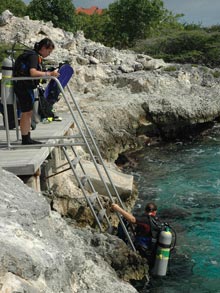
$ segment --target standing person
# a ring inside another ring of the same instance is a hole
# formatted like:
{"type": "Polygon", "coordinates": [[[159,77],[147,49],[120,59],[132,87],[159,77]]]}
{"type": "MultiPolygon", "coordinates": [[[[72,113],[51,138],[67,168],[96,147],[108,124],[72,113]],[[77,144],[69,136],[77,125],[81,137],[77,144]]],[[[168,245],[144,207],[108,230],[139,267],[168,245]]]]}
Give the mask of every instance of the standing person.
{"type": "MultiPolygon", "coordinates": [[[[44,38],[39,42],[34,44],[34,51],[27,51],[22,54],[16,59],[14,67],[14,77],[38,77],[53,76],[57,77],[59,74],[56,70],[43,72],[41,62],[42,64],[42,58],[49,56],[55,47],[54,43],[48,38],[44,38]]],[[[41,144],[41,142],[33,140],[30,135],[32,114],[35,97],[34,92],[39,82],[38,80],[20,80],[14,82],[14,90],[18,99],[21,111],[20,127],[22,138],[22,145],[41,144]]]]}
{"type": "Polygon", "coordinates": [[[161,230],[161,224],[156,216],[157,212],[157,207],[155,203],[151,202],[146,205],[145,210],[143,214],[139,216],[135,216],[121,208],[118,204],[112,204],[112,210],[116,211],[122,215],[126,220],[132,224],[135,224],[135,237],[134,244],[136,248],[142,256],[147,258],[151,269],[153,265],[155,258],[156,248],[156,244],[159,234],[161,230]]]}

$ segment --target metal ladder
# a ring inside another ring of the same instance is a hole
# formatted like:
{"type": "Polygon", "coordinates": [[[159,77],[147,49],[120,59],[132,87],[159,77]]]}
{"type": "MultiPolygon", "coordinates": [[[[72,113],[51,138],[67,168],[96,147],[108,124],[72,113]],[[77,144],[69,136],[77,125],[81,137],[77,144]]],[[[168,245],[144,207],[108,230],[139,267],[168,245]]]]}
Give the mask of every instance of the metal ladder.
{"type": "MultiPolygon", "coordinates": [[[[104,187],[106,192],[109,199],[109,204],[114,203],[113,193],[120,205],[124,208],[123,202],[122,202],[118,192],[106,166],[92,134],[85,120],[78,104],[68,84],[67,89],[78,115],[77,119],[72,107],[67,99],[65,99],[69,109],[72,115],[75,125],[76,126],[84,144],[86,147],[92,161],[104,187]],[[105,178],[106,176],[108,181],[109,185],[108,185],[105,178]]],[[[107,214],[106,208],[103,205],[99,194],[96,190],[92,182],[87,174],[79,156],[78,156],[74,146],[70,147],[75,157],[72,161],[67,153],[67,149],[63,145],[62,150],[70,166],[79,186],[81,189],[89,207],[92,213],[101,232],[107,231],[111,234],[112,228],[111,222],[107,214]],[[76,171],[77,164],[80,168],[83,176],[79,177],[76,171]],[[85,187],[86,183],[88,186],[92,193],[89,193],[85,187]]],[[[134,244],[126,227],[125,226],[120,214],[116,213],[127,237],[129,243],[133,250],[135,250],[134,244]]],[[[62,91],[63,96],[66,94],[62,91]]]]}
{"type": "MultiPolygon", "coordinates": [[[[70,101],[68,100],[63,88],[58,79],[54,77],[49,77],[46,79],[54,79],[56,82],[72,116],[74,124],[78,131],[78,135],[70,136],[60,137],[61,141],[64,138],[64,142],[55,143],[51,145],[47,143],[40,145],[41,147],[54,146],[60,147],[73,173],[91,211],[94,217],[96,223],[100,231],[111,233],[112,231],[112,227],[111,222],[106,210],[101,201],[100,196],[89,177],[75,148],[77,146],[82,146],[86,147],[91,160],[93,163],[105,190],[109,200],[109,206],[115,201],[113,194],[122,208],[124,208],[124,205],[106,167],[103,159],[92,134],[85,120],[78,104],[68,84],[66,87],[75,109],[71,105],[70,101]],[[82,176],[80,177],[77,171],[77,167],[80,168],[82,176]],[[69,155],[68,150],[74,155],[74,159],[69,155]],[[75,139],[71,142],[66,142],[66,139],[75,139]],[[90,193],[86,187],[86,183],[91,192],[90,193]],[[107,177],[108,185],[106,179],[107,177]]],[[[120,214],[116,212],[116,214],[123,229],[129,244],[131,248],[135,251],[135,246],[120,214]]],[[[4,99],[4,89],[3,91],[3,104],[5,113],[6,125],[6,132],[8,131],[7,137],[8,147],[13,149],[13,147],[10,143],[9,132],[9,128],[7,120],[7,107],[6,102],[4,99]]],[[[30,78],[28,77],[24,78],[15,77],[4,80],[3,83],[9,80],[17,80],[40,79],[38,78],[30,78]]],[[[28,148],[35,146],[19,146],[28,148]]],[[[14,107],[16,107],[16,103],[14,103],[14,107]]],[[[17,125],[16,130],[17,132],[17,125]]]]}

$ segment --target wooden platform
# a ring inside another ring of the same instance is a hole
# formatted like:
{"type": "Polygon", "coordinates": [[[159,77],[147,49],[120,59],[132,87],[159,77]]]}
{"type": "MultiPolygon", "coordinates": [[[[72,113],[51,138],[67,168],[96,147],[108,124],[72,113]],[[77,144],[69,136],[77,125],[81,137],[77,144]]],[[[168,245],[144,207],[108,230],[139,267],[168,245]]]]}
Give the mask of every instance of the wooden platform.
{"type": "MultiPolygon", "coordinates": [[[[35,174],[53,149],[53,147],[40,147],[16,149],[8,149],[5,145],[7,146],[6,133],[3,123],[2,115],[0,115],[0,166],[5,169],[19,176],[26,175],[30,176],[35,174]]],[[[46,142],[52,141],[45,138],[60,136],[64,136],[71,127],[73,127],[73,119],[71,115],[63,112],[60,116],[62,117],[62,121],[54,121],[50,123],[45,124],[41,122],[38,124],[35,130],[31,132],[31,137],[34,139],[42,138],[46,142]]],[[[20,145],[21,143],[20,141],[16,141],[16,130],[10,130],[10,140],[14,145],[14,143],[20,145]]]]}

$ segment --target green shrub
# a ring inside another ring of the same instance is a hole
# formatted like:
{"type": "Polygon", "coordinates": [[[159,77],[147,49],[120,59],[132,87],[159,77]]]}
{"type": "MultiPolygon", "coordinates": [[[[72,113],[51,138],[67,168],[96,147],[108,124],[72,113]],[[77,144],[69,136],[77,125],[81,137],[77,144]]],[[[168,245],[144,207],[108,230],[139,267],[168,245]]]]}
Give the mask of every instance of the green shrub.
{"type": "Polygon", "coordinates": [[[164,68],[164,71],[170,72],[178,70],[177,69],[177,67],[175,66],[168,66],[164,68]]]}
{"type": "Polygon", "coordinates": [[[4,58],[8,56],[10,54],[9,51],[11,51],[13,48],[14,47],[14,51],[13,55],[14,59],[25,49],[28,49],[26,48],[22,45],[20,44],[16,44],[16,46],[14,46],[12,45],[14,44],[0,43],[0,49],[1,47],[0,54],[0,72],[2,67],[2,62],[4,58]]]}
{"type": "Polygon", "coordinates": [[[21,0],[1,0],[0,3],[0,14],[4,11],[8,9],[9,10],[16,16],[21,17],[26,15],[27,7],[25,3],[21,0]]]}
{"type": "Polygon", "coordinates": [[[196,30],[187,30],[183,31],[175,30],[173,32],[169,32],[169,34],[138,41],[133,49],[135,51],[139,53],[143,53],[151,56],[155,58],[161,58],[168,62],[186,63],[197,64],[208,66],[213,68],[219,66],[220,66],[220,32],[212,30],[210,33],[203,29],[196,30]]]}
{"type": "Polygon", "coordinates": [[[213,73],[212,71],[212,75],[216,78],[219,78],[220,76],[220,71],[215,71],[213,73]]]}

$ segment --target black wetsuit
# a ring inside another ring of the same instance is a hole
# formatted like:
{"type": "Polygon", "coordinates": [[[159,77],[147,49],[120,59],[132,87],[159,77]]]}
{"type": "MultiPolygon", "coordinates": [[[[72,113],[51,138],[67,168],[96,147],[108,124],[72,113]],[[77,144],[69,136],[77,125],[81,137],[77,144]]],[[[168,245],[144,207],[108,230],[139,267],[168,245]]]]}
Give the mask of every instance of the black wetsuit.
{"type": "Polygon", "coordinates": [[[150,268],[153,265],[155,257],[157,240],[160,232],[161,231],[160,226],[160,222],[157,217],[150,216],[146,214],[144,214],[140,216],[135,216],[136,220],[135,235],[135,243],[134,243],[136,248],[142,256],[147,258],[149,263],[150,268]]]}
{"type": "MultiPolygon", "coordinates": [[[[34,91],[32,91],[36,88],[39,81],[35,80],[20,80],[22,81],[18,81],[14,82],[14,90],[19,102],[19,107],[20,105],[21,112],[28,112],[32,110],[33,110],[34,98],[34,91]]],[[[25,76],[29,77],[30,75],[30,70],[31,68],[35,68],[37,70],[41,70],[41,59],[38,54],[35,51],[31,51],[26,53],[27,55],[25,59],[25,61],[23,65],[24,67],[26,66],[24,73],[19,73],[13,75],[22,77],[25,76]]],[[[16,60],[15,62],[15,68],[16,66],[16,60]]]]}

